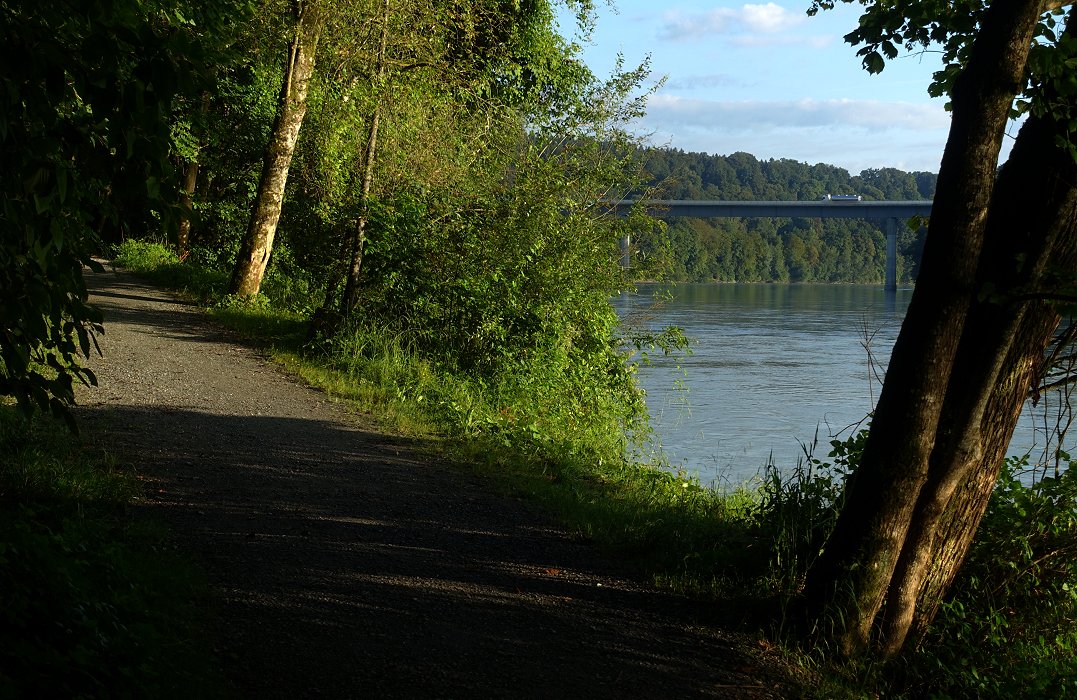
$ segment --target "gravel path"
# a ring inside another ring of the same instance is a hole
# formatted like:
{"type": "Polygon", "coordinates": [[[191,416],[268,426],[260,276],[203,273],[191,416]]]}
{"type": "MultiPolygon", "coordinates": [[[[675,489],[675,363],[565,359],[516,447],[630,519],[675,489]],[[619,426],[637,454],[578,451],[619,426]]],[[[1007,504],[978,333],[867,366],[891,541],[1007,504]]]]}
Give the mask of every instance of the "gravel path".
{"type": "Polygon", "coordinates": [[[478,479],[432,457],[418,441],[381,434],[370,422],[290,378],[214,326],[196,308],[125,274],[87,274],[93,302],[105,313],[103,356],[92,361],[101,387],[82,396],[77,416],[86,430],[138,471],[147,484],[147,509],[170,525],[179,544],[203,565],[217,595],[213,611],[217,655],[236,698],[775,698],[796,696],[795,687],[775,660],[753,649],[751,640],[700,622],[699,605],[656,591],[624,575],[623,568],[522,502],[490,493],[478,479]]]}

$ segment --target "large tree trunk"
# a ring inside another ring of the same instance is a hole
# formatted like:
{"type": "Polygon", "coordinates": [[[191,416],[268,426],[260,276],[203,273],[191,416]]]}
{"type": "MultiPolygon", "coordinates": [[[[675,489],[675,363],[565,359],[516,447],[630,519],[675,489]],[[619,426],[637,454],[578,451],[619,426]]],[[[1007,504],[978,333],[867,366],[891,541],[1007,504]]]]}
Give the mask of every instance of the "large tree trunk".
{"type": "Polygon", "coordinates": [[[1074,269],[1077,220],[1075,216],[1077,164],[1053,142],[1056,132],[1047,121],[1033,117],[1023,128],[1016,147],[997,184],[981,268],[981,293],[968,316],[937,432],[928,481],[920,495],[905,546],[888,594],[882,629],[883,650],[892,654],[900,649],[912,624],[921,632],[934,615],[941,598],[963,560],[985,510],[1025,399],[1042,373],[1044,351],[1059,321],[1058,311],[1047,301],[1034,298],[1037,292],[1048,288],[1054,275],[1074,269]],[[1035,212],[1014,206],[1014,202],[1034,202],[1035,212]]]}
{"type": "MultiPolygon", "coordinates": [[[[905,545],[923,487],[927,484],[946,399],[968,315],[979,290],[977,276],[995,177],[995,166],[1013,98],[1020,86],[1041,3],[1034,0],[997,0],[987,12],[967,66],[954,87],[952,127],[941,166],[931,224],[918,283],[893,353],[859,470],[850,478],[845,505],[826,549],[806,580],[805,599],[810,617],[833,631],[847,654],[867,650],[905,545]]],[[[971,412],[983,413],[982,401],[971,412]]]]}
{"type": "Polygon", "coordinates": [[[306,113],[309,86],[315,67],[316,50],[322,26],[320,14],[310,3],[304,3],[298,10],[296,29],[291,43],[275,120],[265,154],[255,203],[246,233],[240,247],[230,284],[230,293],[242,296],[253,296],[258,294],[270,256],[279,219],[290,166],[301,126],[306,113]]]}
{"type": "MultiPolygon", "coordinates": [[[[1077,269],[1077,161],[1056,143],[1068,135],[1068,124],[1048,116],[1032,116],[1022,128],[1010,158],[1000,174],[987,231],[980,278],[985,291],[969,317],[943,415],[947,431],[936,445],[930,487],[922,494],[912,526],[918,537],[911,538],[893,584],[899,593],[885,615],[884,635],[892,652],[901,647],[910,620],[917,636],[930,624],[968,549],[988,502],[1025,400],[1043,375],[1045,351],[1060,320],[1056,307],[1044,296],[1062,280],[1070,280],[1077,269]],[[967,411],[966,407],[983,403],[982,412],[967,411]],[[980,359],[994,356],[993,364],[980,359]]],[[[1076,15],[1072,12],[1066,34],[1077,36],[1076,15]]]]}

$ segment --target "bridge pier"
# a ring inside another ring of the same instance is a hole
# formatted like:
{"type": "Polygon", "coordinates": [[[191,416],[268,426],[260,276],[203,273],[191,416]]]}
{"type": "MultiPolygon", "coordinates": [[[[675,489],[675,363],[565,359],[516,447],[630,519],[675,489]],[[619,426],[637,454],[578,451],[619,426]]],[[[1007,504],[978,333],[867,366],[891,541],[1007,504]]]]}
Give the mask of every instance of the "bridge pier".
{"type": "Polygon", "coordinates": [[[897,287],[897,235],[899,224],[899,219],[895,218],[889,218],[885,220],[884,229],[886,237],[886,247],[885,278],[884,287],[885,291],[896,291],[897,287]]]}
{"type": "Polygon", "coordinates": [[[620,264],[623,269],[629,269],[631,266],[631,233],[627,233],[621,237],[621,255],[620,264]]]}

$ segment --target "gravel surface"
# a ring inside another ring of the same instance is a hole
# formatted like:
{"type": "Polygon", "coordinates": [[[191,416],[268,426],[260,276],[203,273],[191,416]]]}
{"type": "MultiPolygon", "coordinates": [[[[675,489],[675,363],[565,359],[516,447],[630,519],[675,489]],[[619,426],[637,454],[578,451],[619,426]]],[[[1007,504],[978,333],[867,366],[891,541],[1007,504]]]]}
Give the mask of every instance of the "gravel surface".
{"type": "Polygon", "coordinates": [[[624,567],[521,501],[491,493],[479,479],[438,459],[419,442],[380,433],[371,422],[287,376],[207,320],[198,309],[123,273],[87,273],[93,301],[105,314],[102,356],[91,361],[101,387],[82,396],[76,413],[85,430],[137,471],[147,484],[145,509],[171,526],[177,543],[204,567],[216,595],[210,618],[219,660],[235,698],[796,698],[796,683],[751,639],[706,623],[700,604],[659,592],[626,575],[624,567]]]}

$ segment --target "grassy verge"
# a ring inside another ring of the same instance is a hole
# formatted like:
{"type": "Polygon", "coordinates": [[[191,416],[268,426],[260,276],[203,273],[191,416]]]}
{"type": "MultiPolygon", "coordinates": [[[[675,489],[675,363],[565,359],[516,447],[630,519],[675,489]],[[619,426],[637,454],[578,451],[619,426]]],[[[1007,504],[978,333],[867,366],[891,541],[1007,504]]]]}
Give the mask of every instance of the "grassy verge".
{"type": "MultiPolygon", "coordinates": [[[[622,426],[644,431],[646,426],[600,420],[624,407],[593,396],[593,411],[580,411],[579,387],[587,384],[553,363],[530,363],[484,383],[413,353],[407,338],[379,328],[354,328],[324,347],[305,345],[305,299],[288,297],[304,285],[267,283],[268,298],[240,304],[224,297],[224,276],[161,257],[152,247],[129,246],[118,263],[161,284],[185,290],[207,305],[221,322],[238,330],[307,382],[378,417],[388,431],[439,437],[447,453],[480,472],[505,491],[534,500],[665,587],[720,603],[732,601],[738,612],[767,609],[781,630],[780,600],[794,593],[829,531],[841,502],[844,476],[858,461],[864,433],[834,444],[829,463],[810,456],[783,476],[774,469],[757,488],[719,493],[643,459],[627,459],[622,426]]],[[[918,697],[925,687],[937,688],[940,697],[1003,697],[1022,688],[1062,695],[1077,690],[1077,564],[1077,474],[1030,489],[1010,476],[1002,480],[962,577],[928,637],[896,664],[837,663],[823,650],[799,650],[800,660],[829,680],[819,694],[829,697],[918,697]]]]}
{"type": "Polygon", "coordinates": [[[127,509],[139,492],[131,476],[116,470],[106,456],[91,454],[60,424],[44,417],[29,422],[10,405],[0,405],[0,697],[37,697],[47,688],[54,697],[215,697],[220,688],[200,636],[196,603],[206,590],[196,571],[169,551],[163,529],[129,519],[127,509]]]}
{"type": "MultiPolygon", "coordinates": [[[[266,283],[266,296],[243,304],[225,297],[225,276],[179,262],[156,246],[132,242],[121,249],[115,264],[161,284],[188,293],[207,307],[220,323],[239,331],[301,379],[378,418],[387,431],[438,438],[449,456],[478,470],[504,491],[539,502],[580,533],[609,548],[666,588],[712,597],[756,591],[768,568],[772,555],[753,515],[761,499],[757,492],[740,489],[723,493],[701,486],[696,479],[627,458],[623,433],[599,418],[589,422],[577,411],[563,411],[559,406],[564,395],[579,386],[577,378],[532,364],[493,383],[478,381],[424,359],[410,350],[407,339],[378,328],[354,328],[330,346],[304,346],[306,324],[297,309],[310,302],[280,294],[284,286],[266,283]]],[[[619,410],[595,397],[592,417],[619,410]]]]}

